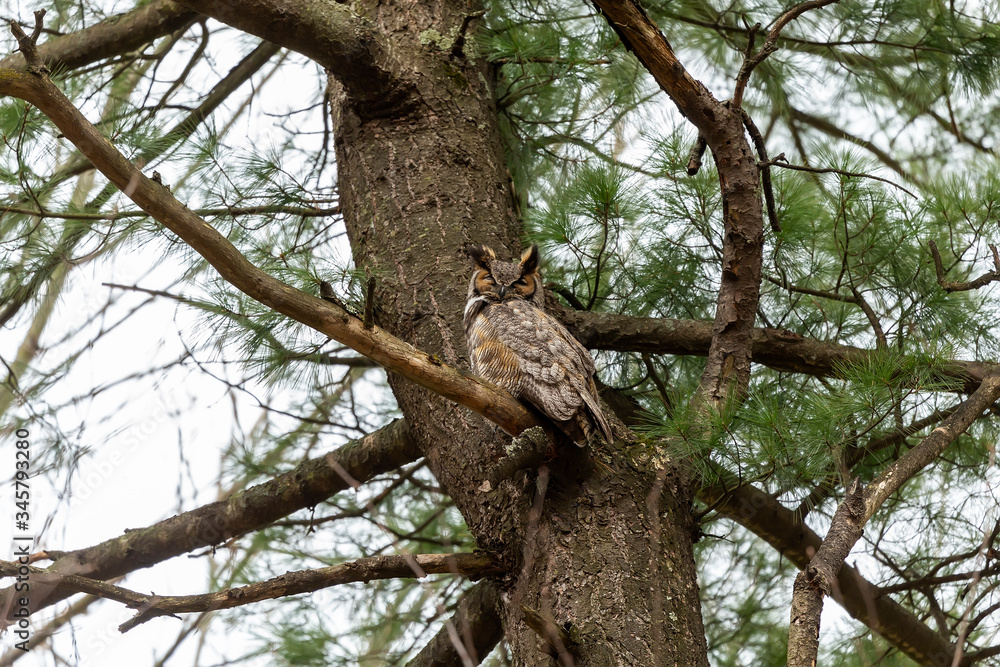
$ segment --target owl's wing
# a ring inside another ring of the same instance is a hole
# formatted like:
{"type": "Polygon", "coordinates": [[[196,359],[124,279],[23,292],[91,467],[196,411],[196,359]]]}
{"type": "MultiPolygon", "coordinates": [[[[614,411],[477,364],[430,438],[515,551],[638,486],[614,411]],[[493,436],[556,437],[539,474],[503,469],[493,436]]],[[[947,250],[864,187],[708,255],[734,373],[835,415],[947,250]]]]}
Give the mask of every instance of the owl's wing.
{"type": "MultiPolygon", "coordinates": [[[[606,438],[611,439],[611,432],[601,410],[592,377],[595,371],[594,362],[588,351],[554,318],[527,301],[509,301],[489,306],[489,313],[484,313],[493,331],[493,340],[481,356],[491,372],[505,378],[517,376],[517,392],[511,390],[515,395],[527,400],[556,422],[575,422],[583,411],[587,412],[606,438]]],[[[482,372],[488,379],[490,374],[482,372]]]]}

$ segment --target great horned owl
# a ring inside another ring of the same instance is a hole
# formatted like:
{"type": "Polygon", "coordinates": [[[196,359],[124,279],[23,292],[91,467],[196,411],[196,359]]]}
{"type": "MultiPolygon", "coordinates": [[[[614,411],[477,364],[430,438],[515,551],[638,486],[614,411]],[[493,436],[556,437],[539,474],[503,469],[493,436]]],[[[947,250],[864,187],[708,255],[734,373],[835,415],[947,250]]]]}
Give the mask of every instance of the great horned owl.
{"type": "Polygon", "coordinates": [[[520,263],[497,261],[495,251],[485,246],[471,246],[466,250],[476,265],[469,284],[464,324],[473,371],[520,399],[526,400],[550,419],[578,445],[584,445],[597,427],[605,441],[612,442],[612,432],[601,408],[593,378],[595,367],[589,352],[556,319],[545,312],[543,306],[544,293],[537,246],[533,245],[521,255],[520,263]]]}

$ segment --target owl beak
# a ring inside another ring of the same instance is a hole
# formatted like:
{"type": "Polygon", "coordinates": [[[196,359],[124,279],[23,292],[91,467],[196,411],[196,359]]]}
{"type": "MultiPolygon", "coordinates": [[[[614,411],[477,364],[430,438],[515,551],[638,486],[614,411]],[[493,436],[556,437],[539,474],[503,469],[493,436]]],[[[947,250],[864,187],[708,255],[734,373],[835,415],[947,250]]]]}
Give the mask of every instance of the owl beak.
{"type": "Polygon", "coordinates": [[[502,285],[498,287],[499,300],[503,301],[505,297],[506,292],[507,294],[508,287],[504,285],[502,285]]]}

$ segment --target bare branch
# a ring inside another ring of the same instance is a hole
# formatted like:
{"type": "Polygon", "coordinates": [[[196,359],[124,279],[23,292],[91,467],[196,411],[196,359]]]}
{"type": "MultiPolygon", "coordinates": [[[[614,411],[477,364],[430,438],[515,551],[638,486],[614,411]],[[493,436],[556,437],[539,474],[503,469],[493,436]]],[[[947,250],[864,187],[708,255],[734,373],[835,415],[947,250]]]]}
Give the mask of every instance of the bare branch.
{"type": "MultiPolygon", "coordinates": [[[[33,584],[52,587],[62,592],[80,592],[123,603],[129,608],[139,610],[135,616],[118,627],[121,632],[125,632],[153,618],[178,614],[228,609],[261,601],[306,593],[348,583],[399,578],[423,577],[430,574],[452,574],[478,578],[504,571],[492,557],[483,553],[457,553],[377,556],[312,570],[288,572],[266,581],[204,594],[177,596],[147,595],[85,576],[50,571],[28,566],[28,576],[33,584]]],[[[0,561],[0,576],[17,576],[23,566],[15,561],[0,561]]]]}
{"type": "Polygon", "coordinates": [[[698,137],[695,143],[692,147],[689,154],[689,160],[686,171],[689,176],[695,176],[699,171],[702,165],[703,157],[707,147],[705,137],[699,133],[698,137]]]}
{"type": "Polygon", "coordinates": [[[765,143],[761,134],[747,111],[741,109],[743,121],[756,150],[760,161],[759,166],[767,213],[771,229],[775,234],[780,233],[781,229],[777,215],[770,170],[765,143]]]}
{"type": "Polygon", "coordinates": [[[935,242],[929,239],[928,244],[934,262],[938,284],[947,292],[966,291],[978,289],[991,283],[1000,281],[1000,257],[995,246],[990,245],[996,270],[988,272],[969,282],[956,282],[946,280],[941,256],[935,242]]]}
{"type": "Polygon", "coordinates": [[[34,11],[34,29],[30,37],[25,34],[16,20],[10,22],[11,31],[19,43],[19,50],[23,56],[27,65],[27,71],[37,75],[47,74],[49,71],[39,56],[36,43],[43,26],[43,19],[46,13],[45,9],[34,11]]]}
{"type": "Polygon", "coordinates": [[[859,178],[866,178],[882,182],[890,185],[902,191],[916,199],[917,197],[914,193],[899,184],[887,179],[869,174],[858,172],[851,172],[835,168],[818,168],[792,164],[785,161],[785,157],[783,153],[766,162],[768,165],[781,167],[786,169],[814,173],[832,173],[848,177],[859,178]]]}
{"type": "MultiPolygon", "coordinates": [[[[754,69],[773,52],[777,50],[777,42],[781,32],[788,23],[809,10],[822,7],[836,2],[839,0],[809,0],[793,7],[779,17],[769,32],[760,50],[755,55],[746,57],[736,78],[736,85],[733,97],[733,103],[736,108],[741,106],[745,88],[754,69]]],[[[747,48],[748,54],[752,47],[754,35],[759,24],[747,30],[750,44],[747,48]]]]}
{"type": "MultiPolygon", "coordinates": [[[[199,216],[229,216],[233,217],[247,215],[283,214],[305,217],[322,217],[338,215],[340,211],[339,205],[326,208],[272,204],[253,206],[236,206],[220,208],[211,208],[193,209],[199,216]]],[[[14,206],[0,206],[0,214],[12,213],[41,218],[76,220],[107,221],[111,222],[130,218],[147,217],[148,213],[141,210],[118,211],[109,213],[90,213],[70,211],[60,212],[14,206]]]]}
{"type": "Polygon", "coordinates": [[[917,181],[910,172],[905,169],[901,163],[872,142],[852,134],[823,118],[817,117],[789,106],[790,121],[797,121],[835,138],[841,138],[857,145],[867,150],[880,161],[905,179],[912,182],[917,181]]]}
{"type": "Polygon", "coordinates": [[[857,299],[853,296],[844,295],[834,292],[801,287],[791,284],[786,281],[777,279],[770,276],[765,276],[766,280],[790,292],[796,293],[848,303],[857,303],[857,299]]]}

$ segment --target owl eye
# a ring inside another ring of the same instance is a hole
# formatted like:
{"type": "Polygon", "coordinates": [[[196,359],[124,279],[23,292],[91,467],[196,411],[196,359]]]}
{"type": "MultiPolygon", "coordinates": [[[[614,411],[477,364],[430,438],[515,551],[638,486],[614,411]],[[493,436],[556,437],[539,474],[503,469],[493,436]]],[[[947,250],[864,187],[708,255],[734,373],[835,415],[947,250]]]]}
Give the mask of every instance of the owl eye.
{"type": "Polygon", "coordinates": [[[512,285],[517,286],[526,287],[527,283],[525,279],[523,278],[519,278],[519,279],[513,282],[512,285]]]}

